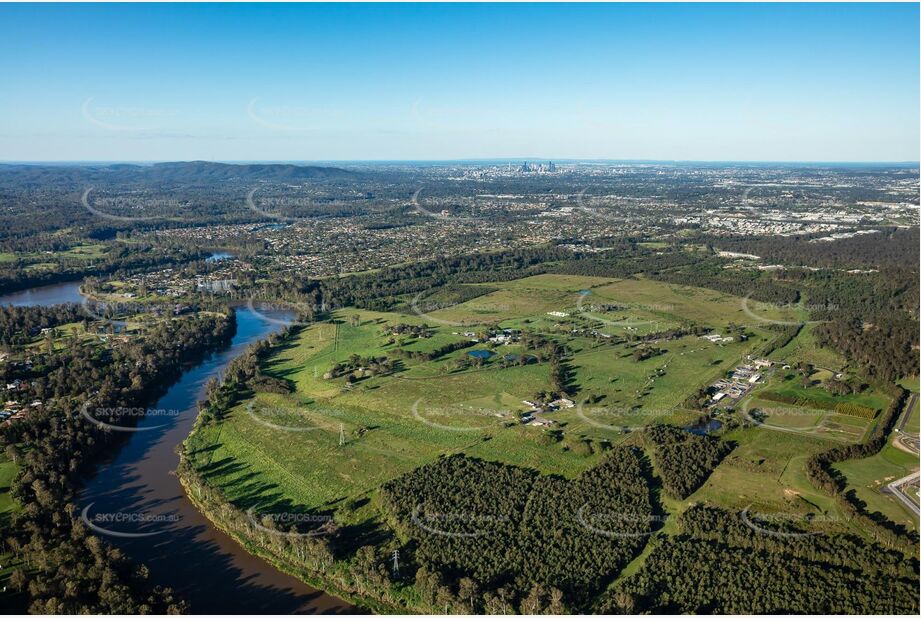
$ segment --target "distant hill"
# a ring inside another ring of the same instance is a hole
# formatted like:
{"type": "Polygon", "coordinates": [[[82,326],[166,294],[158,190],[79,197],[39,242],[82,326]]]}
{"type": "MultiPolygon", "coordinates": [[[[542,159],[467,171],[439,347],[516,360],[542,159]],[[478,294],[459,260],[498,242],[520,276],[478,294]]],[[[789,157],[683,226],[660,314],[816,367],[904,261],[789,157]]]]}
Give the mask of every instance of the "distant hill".
{"type": "Polygon", "coordinates": [[[188,184],[205,184],[215,182],[292,181],[359,178],[360,173],[335,167],[305,166],[289,164],[232,164],[201,161],[161,163],[150,165],[126,164],[65,165],[21,164],[0,164],[0,175],[8,181],[26,183],[81,183],[112,182],[121,183],[146,182],[188,184]]]}
{"type": "Polygon", "coordinates": [[[200,161],[161,163],[144,168],[146,174],[167,181],[181,181],[185,179],[210,180],[301,180],[357,177],[358,173],[335,167],[301,166],[290,164],[231,164],[200,161]]]}

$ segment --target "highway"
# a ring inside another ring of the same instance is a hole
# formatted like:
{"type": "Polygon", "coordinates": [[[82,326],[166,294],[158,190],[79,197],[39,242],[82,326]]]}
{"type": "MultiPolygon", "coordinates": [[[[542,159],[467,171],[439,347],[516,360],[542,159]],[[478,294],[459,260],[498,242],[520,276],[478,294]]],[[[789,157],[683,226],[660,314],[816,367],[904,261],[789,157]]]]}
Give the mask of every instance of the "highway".
{"type": "Polygon", "coordinates": [[[905,427],[913,412],[917,403],[917,394],[913,393],[905,407],[894,435],[893,445],[902,450],[918,455],[919,451],[919,436],[905,431],[905,427]]]}
{"type": "Polygon", "coordinates": [[[905,407],[905,411],[902,416],[899,423],[898,427],[899,433],[903,433],[906,425],[917,402],[918,393],[912,393],[910,399],[905,407]]]}

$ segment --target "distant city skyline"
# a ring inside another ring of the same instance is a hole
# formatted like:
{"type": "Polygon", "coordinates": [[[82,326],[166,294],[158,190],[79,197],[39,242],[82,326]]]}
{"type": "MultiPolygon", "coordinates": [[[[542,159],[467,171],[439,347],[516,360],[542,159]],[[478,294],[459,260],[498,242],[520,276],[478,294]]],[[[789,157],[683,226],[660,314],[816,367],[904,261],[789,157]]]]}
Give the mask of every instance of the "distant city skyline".
{"type": "Polygon", "coordinates": [[[0,52],[7,58],[0,98],[0,161],[169,161],[184,160],[332,162],[387,161],[500,161],[545,163],[581,160],[672,162],[918,162],[921,145],[919,117],[919,5],[907,4],[686,4],[250,5],[0,5],[0,52]]]}

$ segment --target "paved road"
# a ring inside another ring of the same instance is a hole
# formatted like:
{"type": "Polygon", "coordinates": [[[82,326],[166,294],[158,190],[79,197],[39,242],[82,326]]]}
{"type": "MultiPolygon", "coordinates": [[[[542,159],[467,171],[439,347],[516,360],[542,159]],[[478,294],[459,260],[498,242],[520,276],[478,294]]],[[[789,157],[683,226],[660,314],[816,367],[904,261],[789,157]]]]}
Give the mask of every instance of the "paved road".
{"type": "Polygon", "coordinates": [[[908,421],[915,406],[918,395],[913,392],[906,406],[898,427],[900,433],[904,432],[905,427],[908,421]]]}
{"type": "Polygon", "coordinates": [[[921,516],[921,510],[918,505],[907,496],[902,487],[915,481],[921,476],[921,472],[917,472],[892,482],[887,487],[888,492],[893,494],[917,516],[921,516]]]}
{"type": "Polygon", "coordinates": [[[902,414],[893,439],[893,445],[900,449],[917,455],[921,449],[919,446],[919,436],[911,433],[905,432],[905,427],[912,414],[917,402],[917,394],[913,393],[907,403],[902,414]]]}

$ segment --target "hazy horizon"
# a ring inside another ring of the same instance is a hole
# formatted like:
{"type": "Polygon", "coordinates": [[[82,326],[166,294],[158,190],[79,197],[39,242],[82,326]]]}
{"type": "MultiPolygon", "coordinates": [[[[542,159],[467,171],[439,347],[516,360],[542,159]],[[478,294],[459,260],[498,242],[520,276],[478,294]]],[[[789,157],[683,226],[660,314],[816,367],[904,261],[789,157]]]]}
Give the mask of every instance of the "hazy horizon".
{"type": "Polygon", "coordinates": [[[385,164],[468,164],[531,163],[552,162],[562,164],[619,164],[626,165],[663,164],[686,165],[727,165],[842,166],[914,166],[921,165],[921,160],[863,160],[798,161],[794,160],[694,160],[672,159],[610,159],[588,158],[522,157],[506,157],[500,158],[484,157],[480,158],[448,159],[339,159],[321,160],[260,159],[240,160],[178,159],[144,160],[113,159],[105,160],[0,160],[0,165],[151,165],[165,163],[193,163],[200,162],[239,165],[257,164],[272,165],[385,164]]]}

